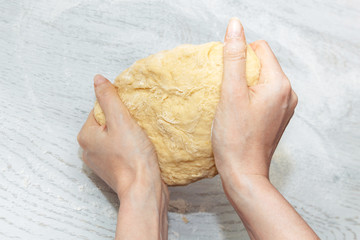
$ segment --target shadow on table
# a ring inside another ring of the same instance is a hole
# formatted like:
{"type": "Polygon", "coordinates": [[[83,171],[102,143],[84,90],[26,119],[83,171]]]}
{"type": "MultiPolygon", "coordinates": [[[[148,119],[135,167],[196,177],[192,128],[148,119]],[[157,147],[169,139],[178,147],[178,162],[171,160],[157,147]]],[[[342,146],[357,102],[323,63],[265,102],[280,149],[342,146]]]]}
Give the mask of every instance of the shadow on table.
{"type": "MultiPolygon", "coordinates": [[[[169,212],[179,213],[179,217],[187,214],[196,213],[211,213],[215,215],[220,228],[221,228],[225,237],[230,236],[230,237],[237,236],[240,232],[242,236],[245,232],[245,229],[235,211],[228,201],[224,193],[221,182],[220,177],[217,176],[211,179],[204,179],[186,186],[169,187],[170,197],[169,212]]],[[[286,177],[291,174],[292,167],[292,163],[290,158],[285,151],[278,149],[273,157],[270,177],[272,182],[279,190],[286,185],[286,177]]],[[[90,169],[83,163],[83,171],[101,191],[117,212],[119,203],[116,193],[100,178],[90,169]]],[[[82,158],[82,153],[79,153],[79,157],[82,158]]]]}
{"type": "MultiPolygon", "coordinates": [[[[119,201],[117,195],[101,178],[97,176],[95,172],[94,172],[83,163],[82,170],[84,173],[94,184],[103,194],[107,199],[110,204],[111,202],[112,207],[117,211],[118,211],[119,205],[119,201]]],[[[82,158],[82,150],[83,149],[79,148],[78,155],[81,160],[82,158]]]]}
{"type": "MultiPolygon", "coordinates": [[[[228,201],[222,187],[221,181],[219,175],[211,179],[204,179],[186,186],[169,187],[170,195],[170,199],[169,212],[179,213],[180,217],[187,214],[206,213],[203,217],[205,218],[208,213],[216,216],[217,223],[222,231],[223,235],[226,239],[230,238],[247,236],[246,231],[237,214],[228,201]]],[[[274,155],[272,162],[270,178],[274,186],[281,191],[281,189],[285,187],[287,176],[291,175],[292,167],[291,157],[279,146],[279,147],[274,155]]],[[[206,220],[201,218],[201,222],[196,223],[192,222],[194,224],[206,224],[206,220]]]]}

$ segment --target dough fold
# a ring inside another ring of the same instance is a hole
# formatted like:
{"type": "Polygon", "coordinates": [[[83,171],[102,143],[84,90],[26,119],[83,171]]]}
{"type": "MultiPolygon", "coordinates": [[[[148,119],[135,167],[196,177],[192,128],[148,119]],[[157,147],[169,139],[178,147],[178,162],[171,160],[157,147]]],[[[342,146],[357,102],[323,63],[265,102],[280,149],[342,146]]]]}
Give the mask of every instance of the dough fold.
{"type": "MultiPolygon", "coordinates": [[[[185,185],[201,179],[215,176],[217,172],[213,156],[211,142],[211,127],[215,112],[220,96],[220,89],[223,71],[223,44],[219,42],[212,42],[200,45],[181,45],[171,50],[162,51],[137,61],[130,67],[124,71],[115,79],[114,84],[121,99],[135,120],[145,131],[155,147],[163,180],[167,185],[185,185]]],[[[250,87],[258,83],[260,71],[260,62],[252,48],[247,46],[246,72],[247,82],[250,87]]],[[[94,108],[94,115],[98,123],[102,125],[106,122],[104,114],[96,100],[94,108]]]]}

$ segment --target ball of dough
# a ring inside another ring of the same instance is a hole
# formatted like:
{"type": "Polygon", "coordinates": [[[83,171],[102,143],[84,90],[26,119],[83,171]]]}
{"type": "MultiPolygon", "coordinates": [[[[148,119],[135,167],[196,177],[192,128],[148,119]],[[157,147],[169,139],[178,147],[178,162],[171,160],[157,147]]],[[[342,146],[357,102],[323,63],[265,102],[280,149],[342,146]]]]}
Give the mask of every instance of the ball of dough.
{"type": "MultiPolygon", "coordinates": [[[[185,185],[204,178],[216,176],[217,172],[212,151],[211,140],[211,128],[215,112],[220,96],[220,89],[223,71],[223,44],[219,42],[212,42],[200,45],[181,45],[171,50],[162,51],[136,62],[117,77],[114,83],[121,99],[133,117],[148,135],[156,150],[163,181],[169,185],[185,185]]],[[[247,82],[249,86],[255,85],[258,81],[260,69],[260,63],[252,48],[247,46],[246,71],[247,82]]],[[[94,108],[94,114],[97,121],[101,125],[105,124],[105,117],[97,101],[94,108]]]]}

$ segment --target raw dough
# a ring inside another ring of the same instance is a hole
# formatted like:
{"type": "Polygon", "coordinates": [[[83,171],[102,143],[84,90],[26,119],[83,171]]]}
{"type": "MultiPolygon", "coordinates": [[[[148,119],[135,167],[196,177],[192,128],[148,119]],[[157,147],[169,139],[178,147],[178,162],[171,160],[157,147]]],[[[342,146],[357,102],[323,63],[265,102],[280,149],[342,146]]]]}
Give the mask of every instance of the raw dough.
{"type": "MultiPolygon", "coordinates": [[[[223,44],[219,42],[212,42],[200,45],[181,45],[171,50],[163,51],[136,62],[117,77],[114,84],[117,88],[119,96],[137,122],[146,132],[156,149],[163,180],[169,185],[185,185],[203,178],[216,176],[217,172],[214,161],[211,143],[211,128],[215,110],[219,100],[223,68],[223,44]]],[[[249,86],[256,84],[259,78],[260,66],[259,60],[249,45],[247,49],[246,73],[247,81],[249,86]]],[[[99,124],[105,124],[105,117],[97,101],[94,108],[94,115],[99,124]]]]}

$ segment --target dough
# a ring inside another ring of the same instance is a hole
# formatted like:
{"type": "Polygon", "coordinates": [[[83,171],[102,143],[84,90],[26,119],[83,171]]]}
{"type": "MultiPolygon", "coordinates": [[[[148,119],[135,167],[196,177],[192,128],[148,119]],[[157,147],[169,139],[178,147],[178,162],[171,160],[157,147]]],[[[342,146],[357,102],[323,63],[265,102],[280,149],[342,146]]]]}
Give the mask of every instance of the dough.
{"type": "MultiPolygon", "coordinates": [[[[212,177],[217,174],[212,151],[211,140],[211,126],[219,99],[223,68],[223,44],[219,42],[211,42],[200,45],[181,45],[171,50],[163,51],[136,62],[117,77],[114,84],[117,88],[119,96],[137,122],[146,132],[156,149],[163,181],[169,185],[185,185],[203,178],[212,177]]],[[[247,81],[249,86],[256,84],[259,78],[260,66],[259,60],[249,45],[247,49],[246,73],[247,81]]],[[[105,124],[105,117],[97,101],[94,108],[94,115],[99,124],[105,124]]]]}

